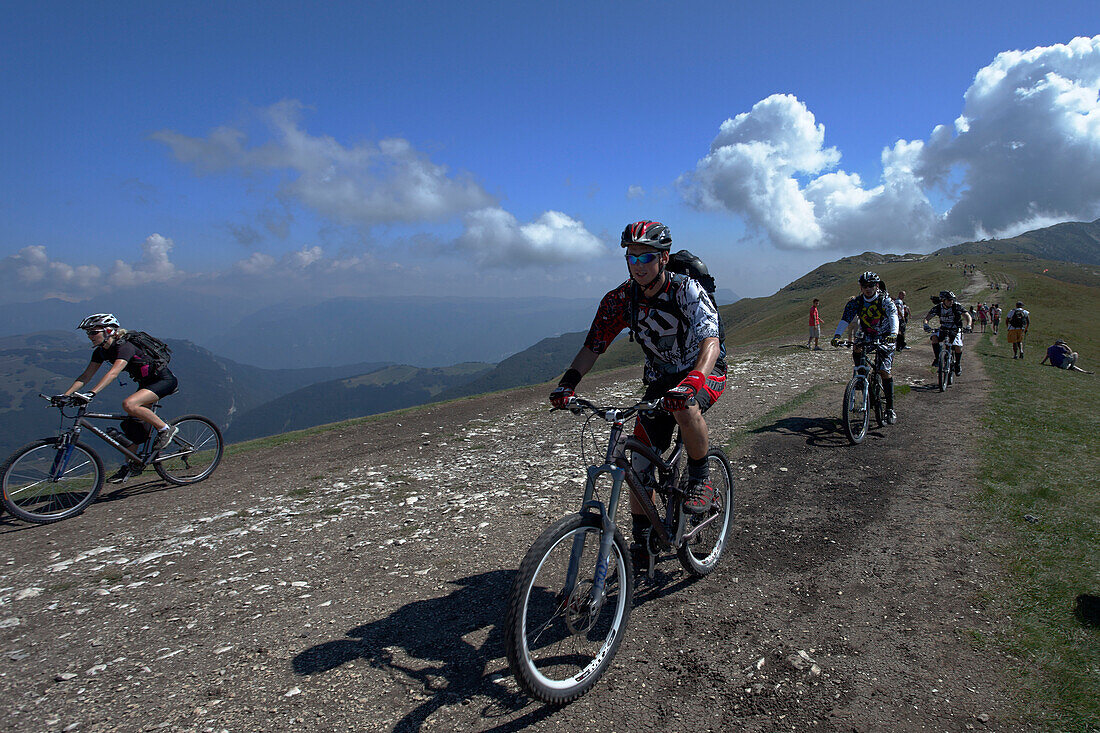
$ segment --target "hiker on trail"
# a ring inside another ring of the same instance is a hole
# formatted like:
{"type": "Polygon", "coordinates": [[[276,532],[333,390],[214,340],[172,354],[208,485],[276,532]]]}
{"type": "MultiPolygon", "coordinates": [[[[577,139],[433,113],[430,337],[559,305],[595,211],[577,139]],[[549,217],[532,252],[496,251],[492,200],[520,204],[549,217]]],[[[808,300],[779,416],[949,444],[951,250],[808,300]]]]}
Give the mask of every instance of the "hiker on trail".
{"type": "Polygon", "coordinates": [[[1001,318],[1001,309],[998,304],[994,303],[990,309],[990,314],[992,325],[992,331],[993,335],[997,335],[999,330],[999,326],[1001,318]]]}
{"type": "Polygon", "coordinates": [[[819,298],[813,298],[812,305],[809,317],[809,332],[807,344],[808,350],[812,341],[813,346],[813,350],[818,351],[822,350],[819,346],[820,331],[822,320],[820,316],[818,307],[819,303],[819,298]]]}
{"type": "Polygon", "coordinates": [[[1047,349],[1046,355],[1040,363],[1045,365],[1048,361],[1051,365],[1057,368],[1091,374],[1093,373],[1076,366],[1079,357],[1078,353],[1073,351],[1066,341],[1058,338],[1052,346],[1047,349]]]}
{"type": "Polygon", "coordinates": [[[1016,306],[1006,314],[1005,321],[1008,330],[1006,340],[1013,346],[1013,359],[1024,359],[1024,340],[1030,324],[1029,312],[1023,308],[1023,301],[1017,301],[1016,306]]]}
{"type": "MultiPolygon", "coordinates": [[[[707,463],[708,435],[703,413],[720,397],[726,385],[726,362],[719,317],[712,295],[696,278],[703,277],[706,268],[697,257],[694,278],[669,269],[672,238],[668,227],[655,221],[640,221],[627,225],[621,236],[621,246],[625,248],[629,279],[603,297],[584,344],[550,396],[552,406],[566,408],[579,382],[622,330],[627,328],[645,353],[643,401],[662,399],[666,411],[638,417],[634,436],[662,452],[670,445],[674,426],[679,426],[687,453],[687,489],[683,509],[690,514],[704,514],[715,500],[707,463]]],[[[639,501],[631,494],[634,545],[631,549],[634,561],[648,551],[649,522],[639,501]]],[[[681,258],[683,251],[671,257],[681,258]]]]}
{"type": "MultiPolygon", "coordinates": [[[[881,279],[877,273],[868,270],[859,277],[861,294],[848,301],[830,343],[836,348],[841,337],[852,323],[858,322],[865,337],[878,340],[889,349],[887,354],[876,357],[881,359],[878,368],[885,396],[886,421],[889,425],[897,422],[897,416],[894,407],[894,394],[891,370],[898,330],[898,315],[895,303],[881,285],[881,279]]],[[[858,344],[853,350],[853,359],[856,365],[860,365],[862,358],[862,346],[858,344]]]]}
{"type": "Polygon", "coordinates": [[[911,314],[911,310],[905,303],[906,291],[900,290],[895,301],[895,305],[897,310],[899,322],[899,326],[896,351],[901,351],[911,347],[906,345],[905,338],[906,326],[911,314]]]}
{"type": "Polygon", "coordinates": [[[977,308],[978,320],[983,334],[986,330],[986,326],[988,319],[988,311],[984,303],[979,303],[977,308]]]}

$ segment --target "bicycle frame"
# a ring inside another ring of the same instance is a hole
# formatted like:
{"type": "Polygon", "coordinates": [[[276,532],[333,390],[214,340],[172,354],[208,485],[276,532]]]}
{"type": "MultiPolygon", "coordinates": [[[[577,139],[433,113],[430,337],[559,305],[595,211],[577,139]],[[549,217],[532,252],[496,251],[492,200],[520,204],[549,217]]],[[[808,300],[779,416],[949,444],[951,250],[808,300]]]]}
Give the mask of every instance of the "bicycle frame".
{"type": "MultiPolygon", "coordinates": [[[[151,464],[188,454],[195,449],[192,445],[183,450],[167,455],[151,455],[148,449],[153,439],[151,434],[143,444],[142,452],[147,456],[143,458],[122,444],[105,431],[93,424],[89,420],[109,420],[121,422],[131,416],[125,414],[97,413],[87,412],[87,405],[79,405],[75,415],[66,414],[63,407],[60,408],[61,417],[58,434],[65,446],[64,450],[58,452],[51,470],[51,481],[56,482],[65,474],[72,451],[72,445],[79,440],[80,435],[85,429],[103,440],[122,454],[128,459],[145,467],[151,464]],[[65,422],[71,420],[73,425],[66,427],[65,422]]],[[[154,404],[151,409],[156,410],[160,404],[154,404]]],[[[176,442],[182,442],[182,438],[177,437],[176,442]]]]}
{"type": "MultiPolygon", "coordinates": [[[[691,540],[719,516],[711,516],[685,532],[671,524],[675,504],[681,500],[681,493],[676,488],[675,466],[684,449],[682,439],[678,431],[672,451],[667,461],[650,446],[633,436],[624,436],[624,425],[627,419],[646,409],[654,409],[657,403],[642,403],[626,410],[599,410],[588,403],[588,407],[612,424],[604,464],[588,466],[586,483],[580,512],[595,511],[600,514],[602,530],[597,566],[590,601],[594,610],[602,602],[611,549],[616,527],[614,520],[617,512],[624,481],[644,511],[662,549],[669,549],[691,540]],[[666,520],[662,520],[654,502],[627,456],[627,450],[638,454],[650,461],[659,477],[659,486],[667,490],[666,520]],[[607,505],[594,498],[598,479],[605,474],[611,478],[611,491],[607,505]]],[[[562,598],[569,598],[576,584],[584,542],[584,535],[574,537],[562,598]]]]}

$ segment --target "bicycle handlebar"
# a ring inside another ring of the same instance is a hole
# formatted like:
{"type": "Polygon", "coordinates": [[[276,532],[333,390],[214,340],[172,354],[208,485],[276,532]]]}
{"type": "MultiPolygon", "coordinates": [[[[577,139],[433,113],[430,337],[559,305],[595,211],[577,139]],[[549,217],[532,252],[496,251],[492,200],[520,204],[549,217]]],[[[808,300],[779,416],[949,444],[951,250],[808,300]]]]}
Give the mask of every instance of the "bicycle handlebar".
{"type": "MultiPolygon", "coordinates": [[[[615,422],[627,419],[635,414],[665,409],[663,398],[650,401],[641,401],[629,407],[623,408],[599,406],[585,399],[574,395],[569,400],[564,408],[553,407],[551,411],[562,409],[578,414],[587,409],[608,422],[615,422]]],[[[694,398],[688,404],[695,404],[694,398]]]]}

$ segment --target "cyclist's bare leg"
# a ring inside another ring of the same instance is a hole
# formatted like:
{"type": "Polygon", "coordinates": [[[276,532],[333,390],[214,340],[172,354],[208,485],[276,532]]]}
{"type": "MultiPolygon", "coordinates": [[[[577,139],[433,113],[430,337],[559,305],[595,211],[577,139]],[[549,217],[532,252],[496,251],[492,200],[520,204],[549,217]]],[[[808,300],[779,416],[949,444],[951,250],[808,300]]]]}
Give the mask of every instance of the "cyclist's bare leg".
{"type": "Polygon", "coordinates": [[[680,429],[684,444],[689,458],[697,460],[701,460],[705,458],[709,449],[709,443],[707,427],[701,411],[698,405],[692,405],[684,410],[676,411],[672,413],[680,429]]]}
{"type": "Polygon", "coordinates": [[[123,408],[128,414],[149,424],[159,431],[168,425],[154,413],[149,407],[161,398],[149,389],[140,389],[123,400],[123,408]]]}

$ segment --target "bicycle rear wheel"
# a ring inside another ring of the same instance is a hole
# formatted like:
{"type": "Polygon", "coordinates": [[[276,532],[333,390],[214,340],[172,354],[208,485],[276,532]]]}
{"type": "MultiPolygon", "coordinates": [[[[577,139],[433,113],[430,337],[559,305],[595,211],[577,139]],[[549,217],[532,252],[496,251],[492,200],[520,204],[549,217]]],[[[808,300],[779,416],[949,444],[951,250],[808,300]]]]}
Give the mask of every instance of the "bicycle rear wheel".
{"type": "Polygon", "coordinates": [[[199,482],[211,475],[219,463],[223,453],[223,438],[217,425],[210,420],[200,415],[185,415],[172,421],[170,424],[178,428],[179,432],[170,444],[160,451],[160,457],[154,463],[154,467],[158,474],[168,482],[178,485],[184,485],[199,482]]]}
{"type": "Polygon", "coordinates": [[[869,425],[868,392],[866,381],[858,376],[849,381],[844,394],[842,417],[845,432],[851,443],[856,444],[860,443],[865,436],[869,425]]]}
{"type": "Polygon", "coordinates": [[[734,497],[732,471],[724,453],[718,449],[711,449],[707,455],[711,483],[715,493],[715,500],[710,511],[703,515],[692,516],[680,510],[678,533],[686,533],[706,523],[696,536],[680,545],[677,551],[678,559],[686,570],[693,575],[701,577],[713,572],[726,546],[734,509],[734,497]]]}
{"type": "Polygon", "coordinates": [[[626,541],[616,528],[606,571],[605,591],[598,604],[591,603],[593,581],[599,571],[596,564],[602,531],[601,518],[593,514],[577,514],[565,518],[543,532],[524,557],[511,588],[504,629],[508,663],[520,687],[530,696],[547,703],[560,704],[572,701],[589,690],[607,669],[621,644],[631,608],[633,574],[626,541]],[[581,549],[577,577],[570,588],[566,583],[570,558],[576,544],[581,549]]]}
{"type": "Polygon", "coordinates": [[[0,483],[3,505],[12,515],[29,522],[45,524],[76,516],[95,500],[104,483],[104,469],[99,456],[90,448],[79,442],[70,444],[70,451],[62,473],[54,481],[50,477],[56,475],[55,463],[64,459],[59,438],[46,438],[28,444],[11,456],[0,471],[0,483]]]}

